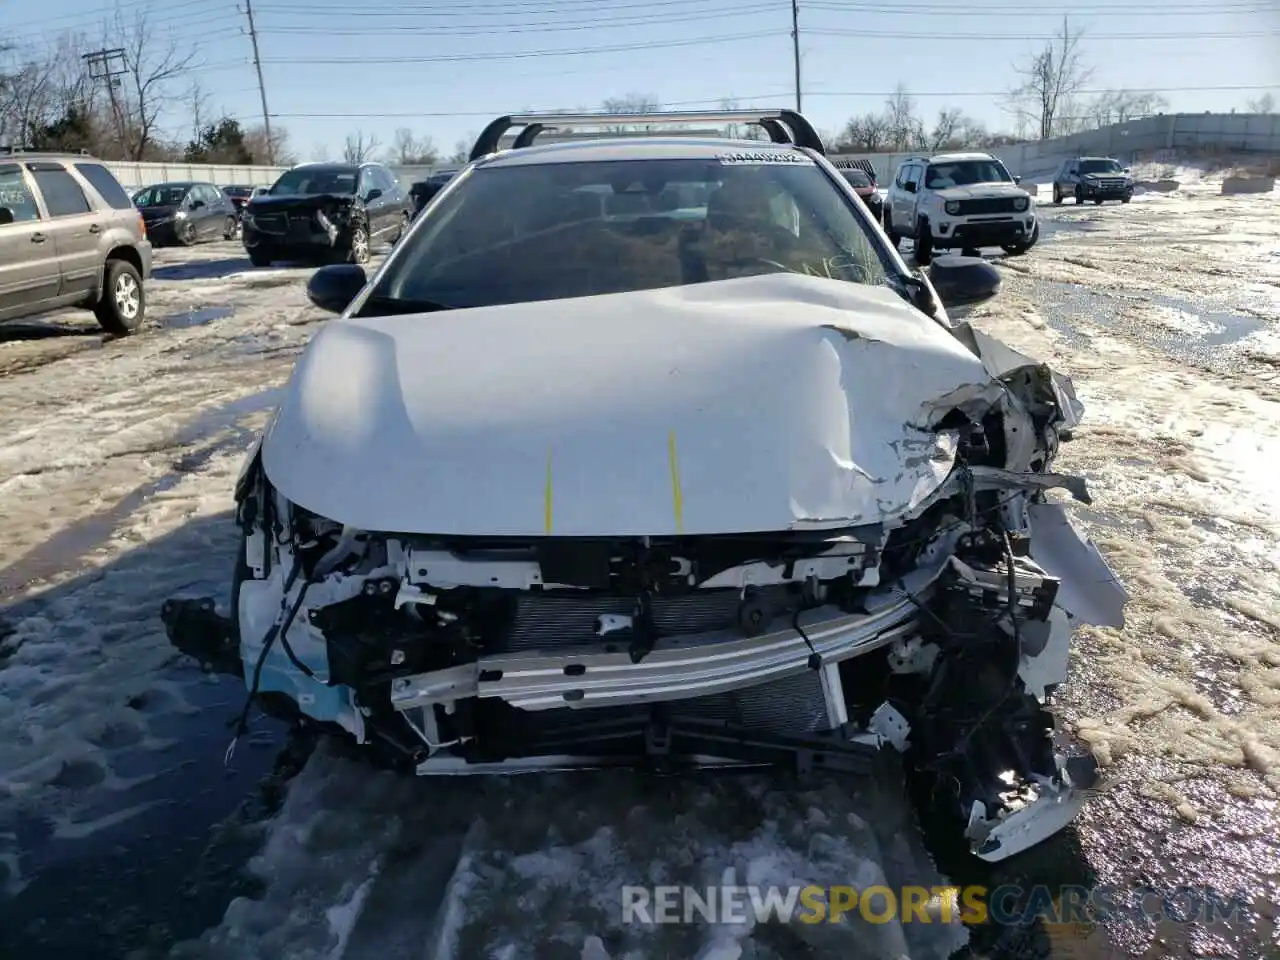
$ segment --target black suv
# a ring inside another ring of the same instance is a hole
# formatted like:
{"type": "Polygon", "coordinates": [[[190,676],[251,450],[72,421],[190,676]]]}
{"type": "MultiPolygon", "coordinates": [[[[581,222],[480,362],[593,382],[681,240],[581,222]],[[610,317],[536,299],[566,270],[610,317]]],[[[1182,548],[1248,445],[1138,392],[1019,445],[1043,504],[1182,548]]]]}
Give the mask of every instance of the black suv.
{"type": "Polygon", "coordinates": [[[144,281],[151,276],[152,250],[143,220],[126,191],[102,162],[84,154],[34,153],[0,148],[0,321],[24,318],[71,305],[93,310],[101,327],[112,334],[129,334],[142,323],[145,312],[144,281]]]}
{"type": "Polygon", "coordinates": [[[277,260],[341,260],[354,263],[367,263],[374,242],[395,242],[408,226],[414,212],[409,198],[389,169],[380,163],[354,164],[323,162],[297,165],[280,176],[267,193],[250,199],[242,214],[242,242],[254,266],[266,266],[277,260]]]}

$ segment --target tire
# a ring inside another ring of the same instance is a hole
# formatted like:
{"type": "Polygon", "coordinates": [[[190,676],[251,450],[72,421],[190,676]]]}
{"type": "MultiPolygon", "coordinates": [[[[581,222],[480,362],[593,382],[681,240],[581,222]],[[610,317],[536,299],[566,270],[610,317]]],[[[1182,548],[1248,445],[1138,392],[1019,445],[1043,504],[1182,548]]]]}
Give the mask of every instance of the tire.
{"type": "Polygon", "coordinates": [[[141,276],[137,268],[127,261],[119,259],[111,259],[106,262],[102,296],[94,307],[94,312],[99,324],[104,331],[117,336],[125,336],[135,331],[141,324],[145,316],[146,296],[141,276]]]}
{"type": "Polygon", "coordinates": [[[364,265],[370,261],[370,245],[369,236],[366,226],[360,222],[353,227],[351,238],[344,259],[348,263],[364,265]]]}
{"type": "Polygon", "coordinates": [[[259,248],[252,248],[248,250],[248,254],[251,264],[256,267],[269,267],[273,261],[270,253],[259,248]]]}
{"type": "Polygon", "coordinates": [[[1094,202],[1095,205],[1101,205],[1103,201],[1101,198],[1095,198],[1093,202],[1094,202]]]}
{"type": "Polygon", "coordinates": [[[1053,187],[1053,205],[1061,205],[1064,199],[1059,187],[1055,184],[1053,187]]]}
{"type": "Polygon", "coordinates": [[[197,242],[197,231],[194,223],[188,220],[179,227],[174,228],[175,238],[180,245],[187,246],[191,246],[197,242]]]}
{"type": "Polygon", "coordinates": [[[1124,204],[1128,204],[1131,200],[1131,196],[1126,195],[1121,198],[1121,202],[1124,204]]]}
{"type": "Polygon", "coordinates": [[[1084,202],[1083,193],[1080,187],[1078,185],[1074,191],[1074,198],[1077,205],[1083,204],[1084,202]]]}
{"type": "Polygon", "coordinates": [[[928,222],[922,219],[917,224],[915,242],[915,262],[921,266],[927,266],[932,262],[933,252],[933,240],[928,222]]]}
{"type": "Polygon", "coordinates": [[[1024,254],[1030,250],[1038,241],[1039,233],[1039,220],[1037,219],[1030,238],[1026,243],[1016,244],[1002,245],[1002,249],[1008,256],[1019,256],[1024,254]]]}
{"type": "Polygon", "coordinates": [[[882,217],[882,226],[886,234],[890,244],[896,251],[899,248],[902,237],[894,230],[891,218],[886,210],[882,217]]]}
{"type": "Polygon", "coordinates": [[[223,239],[229,241],[235,239],[238,226],[237,218],[229,215],[225,220],[223,234],[223,239]]]}
{"type": "Polygon", "coordinates": [[[393,242],[393,246],[399,243],[400,241],[408,231],[412,223],[412,216],[406,212],[401,214],[401,221],[399,230],[393,242]]]}

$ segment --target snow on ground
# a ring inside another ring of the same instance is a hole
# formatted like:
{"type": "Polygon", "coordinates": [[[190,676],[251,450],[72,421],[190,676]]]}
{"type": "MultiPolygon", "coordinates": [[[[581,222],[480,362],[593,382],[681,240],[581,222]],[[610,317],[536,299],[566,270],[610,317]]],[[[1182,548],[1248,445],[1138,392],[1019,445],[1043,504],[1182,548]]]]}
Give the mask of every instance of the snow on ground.
{"type": "MultiPolygon", "coordinates": [[[[171,594],[224,594],[233,548],[229,491],[243,451],[320,314],[304,301],[301,270],[250,271],[230,244],[161,253],[146,332],[106,343],[76,314],[0,332],[0,393],[11,441],[0,454],[0,604],[0,786],[0,933],[31,955],[123,956],[180,957],[647,957],[945,956],[966,934],[946,925],[764,925],[753,929],[623,926],[619,888],[626,883],[935,883],[940,878],[893,790],[821,780],[796,786],[760,774],[652,781],[620,773],[532,776],[487,782],[406,780],[369,772],[323,744],[290,785],[283,807],[263,828],[225,819],[270,766],[278,736],[262,718],[226,774],[220,763],[242,688],[205,677],[167,648],[156,611],[171,594]],[[264,837],[246,881],[227,845],[244,855],[264,837]]],[[[1280,522],[1272,477],[1280,458],[1280,365],[1262,360],[1280,328],[1280,206],[1276,197],[1219,198],[1208,188],[1101,207],[1045,206],[1044,240],[1028,256],[1005,260],[1005,293],[973,314],[977,323],[1075,376],[1087,421],[1063,453],[1062,468],[1087,474],[1096,503],[1076,508],[1134,595],[1127,628],[1082,635],[1062,710],[1106,765],[1112,788],[1090,805],[1070,843],[1034,854],[1015,873],[1033,880],[1068,847],[1076,870],[1115,884],[1201,882],[1254,891],[1280,877],[1276,800],[1280,777],[1280,522]]],[[[1111,944],[1144,951],[1158,934],[1163,955],[1256,956],[1259,931],[1146,930],[1135,926],[1106,931],[1111,944]]]]}

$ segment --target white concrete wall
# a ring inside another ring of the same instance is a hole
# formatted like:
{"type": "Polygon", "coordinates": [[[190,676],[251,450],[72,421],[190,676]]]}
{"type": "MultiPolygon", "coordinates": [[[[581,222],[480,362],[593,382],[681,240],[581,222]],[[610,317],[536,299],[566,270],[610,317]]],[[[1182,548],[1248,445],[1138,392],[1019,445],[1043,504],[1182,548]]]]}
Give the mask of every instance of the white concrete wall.
{"type": "MultiPolygon", "coordinates": [[[[1063,160],[1077,155],[1107,155],[1130,161],[1137,153],[1169,149],[1217,148],[1222,150],[1280,153],[1280,114],[1169,114],[1143,118],[1075,135],[999,148],[992,150],[1014,174],[1034,183],[1049,179],[1063,160]]],[[[198,164],[110,162],[106,164],[128,189],[168,180],[206,180],[221,185],[239,184],[270,185],[286,167],[202,165],[198,164]]],[[[886,183],[900,161],[911,154],[882,153],[878,154],[843,154],[870,159],[881,183],[886,183]]],[[[405,186],[430,174],[432,167],[392,167],[405,186]]]]}

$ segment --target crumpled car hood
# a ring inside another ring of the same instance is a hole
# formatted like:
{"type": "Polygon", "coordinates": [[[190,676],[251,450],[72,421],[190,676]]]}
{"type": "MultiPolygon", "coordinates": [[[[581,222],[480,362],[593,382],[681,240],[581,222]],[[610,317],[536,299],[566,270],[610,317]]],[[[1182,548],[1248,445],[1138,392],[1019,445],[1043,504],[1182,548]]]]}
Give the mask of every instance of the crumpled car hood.
{"type": "Polygon", "coordinates": [[[795,274],[776,274],[640,292],[413,315],[335,320],[323,327],[300,357],[261,449],[268,479],[290,500],[322,516],[365,530],[487,536],[634,536],[773,531],[870,523],[908,511],[940,485],[953,467],[954,438],[929,429],[956,406],[994,401],[1004,389],[984,362],[948,330],[911,307],[890,290],[795,274]]]}
{"type": "Polygon", "coordinates": [[[936,190],[935,194],[945,200],[957,200],[996,197],[1024,197],[1029,196],[1028,192],[1019,186],[1011,183],[997,182],[952,187],[936,190]]]}

